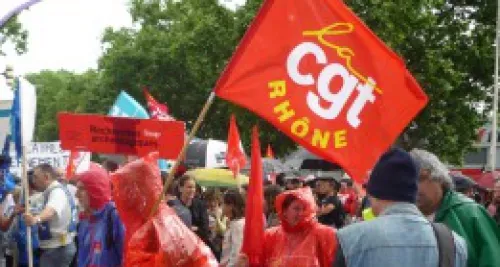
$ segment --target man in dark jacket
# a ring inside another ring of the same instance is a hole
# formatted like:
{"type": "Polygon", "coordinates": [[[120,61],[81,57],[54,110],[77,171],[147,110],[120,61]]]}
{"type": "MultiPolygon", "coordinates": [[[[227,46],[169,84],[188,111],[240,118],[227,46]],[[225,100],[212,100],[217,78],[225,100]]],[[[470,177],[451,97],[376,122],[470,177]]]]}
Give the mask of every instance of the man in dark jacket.
{"type": "Polygon", "coordinates": [[[319,184],[319,193],[324,195],[320,203],[318,213],[318,221],[325,225],[331,226],[338,229],[344,226],[345,220],[345,214],[342,203],[338,197],[337,193],[340,187],[340,183],[332,177],[319,177],[316,182],[319,184]]]}
{"type": "Polygon", "coordinates": [[[454,191],[453,183],[446,166],[433,154],[425,150],[413,149],[410,154],[419,165],[420,169],[417,202],[419,209],[431,220],[445,224],[467,241],[468,259],[467,263],[469,267],[493,267],[500,266],[500,235],[498,227],[491,217],[488,214],[485,208],[461,194],[454,191]]]}
{"type": "MultiPolygon", "coordinates": [[[[177,197],[179,184],[177,180],[174,180],[167,189],[165,197],[166,202],[168,206],[172,208],[187,227],[190,228],[192,227],[192,218],[191,211],[186,207],[183,204],[177,197]]],[[[162,180],[162,184],[165,184],[165,180],[167,177],[167,173],[162,173],[161,176],[162,180]]]]}
{"type": "Polygon", "coordinates": [[[183,205],[191,211],[192,220],[192,224],[191,229],[209,246],[211,246],[209,239],[209,227],[208,210],[206,204],[201,200],[195,197],[196,191],[196,183],[193,177],[187,176],[182,176],[179,181],[179,198],[183,205]]]}

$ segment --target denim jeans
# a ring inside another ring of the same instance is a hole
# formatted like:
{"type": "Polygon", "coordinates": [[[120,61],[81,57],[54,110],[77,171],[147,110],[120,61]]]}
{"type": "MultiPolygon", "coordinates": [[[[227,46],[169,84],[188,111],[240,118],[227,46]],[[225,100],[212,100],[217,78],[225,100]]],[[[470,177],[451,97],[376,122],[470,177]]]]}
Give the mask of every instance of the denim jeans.
{"type": "Polygon", "coordinates": [[[69,267],[75,255],[76,251],[76,247],[74,243],[61,247],[53,249],[43,249],[40,259],[40,266],[63,267],[69,267]]]}

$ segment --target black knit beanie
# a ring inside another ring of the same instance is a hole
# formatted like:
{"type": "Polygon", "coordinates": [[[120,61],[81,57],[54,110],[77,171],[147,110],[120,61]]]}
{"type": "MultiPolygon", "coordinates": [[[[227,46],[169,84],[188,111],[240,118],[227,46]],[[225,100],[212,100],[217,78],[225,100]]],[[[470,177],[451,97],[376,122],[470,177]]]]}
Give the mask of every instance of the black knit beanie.
{"type": "Polygon", "coordinates": [[[368,194],[378,199],[414,203],[416,203],[418,170],[417,165],[409,154],[403,150],[398,148],[393,148],[382,155],[381,157],[373,169],[366,188],[368,194]]]}

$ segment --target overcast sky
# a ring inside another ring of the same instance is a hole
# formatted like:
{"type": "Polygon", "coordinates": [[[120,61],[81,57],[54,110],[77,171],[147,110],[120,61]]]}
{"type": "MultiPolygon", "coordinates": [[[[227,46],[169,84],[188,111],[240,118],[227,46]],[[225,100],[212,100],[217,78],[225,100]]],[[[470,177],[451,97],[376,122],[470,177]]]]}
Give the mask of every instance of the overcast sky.
{"type": "MultiPolygon", "coordinates": [[[[82,72],[88,69],[97,67],[97,60],[101,54],[101,48],[100,39],[105,28],[109,26],[116,28],[131,26],[131,18],[128,12],[127,0],[44,0],[20,14],[20,20],[24,28],[29,31],[28,44],[28,52],[20,56],[16,55],[12,47],[6,46],[7,57],[0,57],[0,68],[3,69],[6,63],[13,65],[16,73],[21,74],[39,71],[43,69],[49,69],[53,70],[64,69],[77,72],[82,72]]],[[[242,4],[245,0],[222,0],[220,1],[232,7],[238,4],[242,4]]],[[[1,1],[19,2],[21,0],[0,0],[1,1]]]]}

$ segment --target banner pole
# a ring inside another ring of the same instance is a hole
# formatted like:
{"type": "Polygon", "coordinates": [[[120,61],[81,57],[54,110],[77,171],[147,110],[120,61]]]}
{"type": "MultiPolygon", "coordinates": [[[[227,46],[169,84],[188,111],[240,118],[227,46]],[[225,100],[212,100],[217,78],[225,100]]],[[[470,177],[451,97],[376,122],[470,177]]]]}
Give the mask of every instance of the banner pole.
{"type": "Polygon", "coordinates": [[[185,142],[183,147],[175,163],[172,167],[165,181],[163,186],[163,190],[161,194],[158,198],[150,213],[151,218],[157,211],[161,202],[164,198],[168,188],[171,184],[174,178],[174,175],[178,168],[187,151],[187,148],[189,144],[194,137],[202,123],[210,107],[213,102],[216,94],[212,91],[207,100],[190,132],[189,136],[185,142]]]}
{"type": "Polygon", "coordinates": [[[499,43],[500,33],[500,1],[497,1],[497,22],[496,26],[495,47],[494,83],[493,103],[492,104],[493,108],[492,113],[492,121],[490,151],[490,160],[492,176],[496,179],[497,178],[496,169],[497,150],[498,126],[498,105],[499,83],[499,49],[500,41],[499,43]]]}
{"type": "Polygon", "coordinates": [[[237,168],[236,179],[238,191],[241,193],[243,192],[242,190],[242,186],[240,176],[240,167],[238,162],[237,164],[237,168]]]}
{"type": "MultiPolygon", "coordinates": [[[[26,146],[23,146],[22,153],[22,172],[24,191],[24,198],[25,210],[28,214],[30,209],[29,198],[29,184],[27,175],[26,160],[26,146]]],[[[29,267],[33,267],[33,260],[31,231],[31,227],[27,226],[27,243],[28,261],[28,265],[29,267]]]]}

